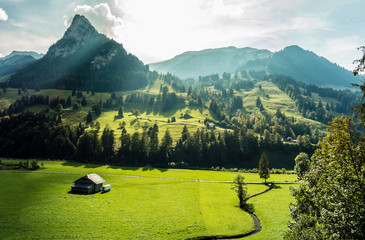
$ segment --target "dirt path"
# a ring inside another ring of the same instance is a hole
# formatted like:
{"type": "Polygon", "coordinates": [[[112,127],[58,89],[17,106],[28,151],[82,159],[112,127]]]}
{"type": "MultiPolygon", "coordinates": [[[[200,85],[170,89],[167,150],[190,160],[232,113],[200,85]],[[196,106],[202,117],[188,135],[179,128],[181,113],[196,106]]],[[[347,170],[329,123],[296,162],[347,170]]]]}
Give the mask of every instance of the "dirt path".
{"type": "MultiPolygon", "coordinates": [[[[97,175],[104,176],[114,176],[118,177],[137,178],[157,179],[168,180],[184,181],[197,182],[220,183],[233,183],[233,181],[213,180],[206,180],[194,179],[174,178],[155,177],[147,176],[130,175],[112,174],[99,174],[97,175]]],[[[0,173],[3,172],[28,173],[33,173],[64,174],[70,174],[79,175],[88,174],[90,173],[82,172],[72,172],[52,171],[32,171],[12,170],[0,170],[0,173]]],[[[298,182],[296,182],[273,182],[276,184],[294,184],[298,182]]],[[[263,182],[246,182],[246,184],[263,184],[263,182]]],[[[252,197],[255,196],[254,194],[252,197]]]]}
{"type": "MultiPolygon", "coordinates": [[[[229,235],[222,235],[202,236],[185,239],[188,240],[205,240],[224,239],[235,239],[247,237],[258,233],[262,230],[262,226],[260,221],[259,219],[254,213],[247,209],[242,209],[250,215],[254,222],[255,228],[255,229],[249,232],[243,234],[229,235]]],[[[247,200],[248,200],[252,198],[265,193],[273,189],[273,185],[269,187],[264,191],[253,195],[248,198],[247,200]]]]}

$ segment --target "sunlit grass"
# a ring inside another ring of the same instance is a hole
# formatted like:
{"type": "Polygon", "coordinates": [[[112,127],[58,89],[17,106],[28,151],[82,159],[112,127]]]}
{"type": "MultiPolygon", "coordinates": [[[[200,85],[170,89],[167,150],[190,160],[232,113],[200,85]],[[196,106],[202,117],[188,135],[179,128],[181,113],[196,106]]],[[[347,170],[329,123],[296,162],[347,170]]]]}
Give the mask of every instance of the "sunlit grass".
{"type": "MultiPolygon", "coordinates": [[[[245,182],[264,182],[264,179],[260,179],[258,173],[248,173],[228,172],[204,170],[173,169],[171,169],[144,167],[124,167],[104,165],[78,163],[74,162],[54,161],[39,161],[40,164],[44,164],[45,169],[38,170],[40,171],[63,172],[84,173],[113,174],[134,176],[138,176],[160,178],[172,178],[185,179],[202,180],[225,181],[233,181],[233,179],[238,173],[245,177],[245,182]]],[[[271,174],[270,177],[267,181],[282,182],[292,182],[297,181],[297,174],[271,174]]],[[[19,162],[19,160],[6,160],[8,161],[19,162]]]]}
{"type": "Polygon", "coordinates": [[[295,187],[298,185],[278,185],[277,187],[266,193],[253,198],[248,201],[248,203],[253,205],[255,214],[259,217],[263,228],[261,232],[257,234],[243,239],[254,240],[259,240],[263,239],[272,240],[282,239],[287,229],[287,226],[290,219],[289,214],[289,203],[295,201],[290,194],[289,187],[295,187]]]}
{"type": "MultiPolygon", "coordinates": [[[[0,190],[1,197],[0,202],[0,224],[2,228],[0,235],[0,239],[23,239],[27,238],[38,239],[134,239],[138,238],[159,239],[184,239],[190,237],[218,234],[222,235],[239,234],[253,230],[253,222],[249,215],[238,208],[238,200],[229,183],[212,183],[177,181],[162,179],[127,178],[103,175],[104,179],[112,186],[112,191],[106,194],[80,195],[68,194],[71,183],[83,175],[77,174],[55,173],[51,174],[30,172],[20,173],[12,173],[0,172],[0,181],[6,183],[0,190]]],[[[249,190],[251,194],[263,191],[266,187],[262,185],[250,185],[249,190]]]]}

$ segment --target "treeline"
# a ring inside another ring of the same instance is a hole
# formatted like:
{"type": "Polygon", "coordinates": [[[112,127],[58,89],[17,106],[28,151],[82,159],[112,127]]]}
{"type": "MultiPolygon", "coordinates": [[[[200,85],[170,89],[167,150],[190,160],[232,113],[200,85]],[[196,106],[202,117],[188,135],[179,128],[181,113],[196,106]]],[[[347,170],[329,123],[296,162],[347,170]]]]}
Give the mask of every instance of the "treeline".
{"type": "Polygon", "coordinates": [[[84,128],[82,124],[76,127],[74,127],[63,125],[60,117],[49,117],[43,113],[35,114],[27,112],[22,114],[3,117],[0,121],[0,132],[2,133],[0,136],[0,154],[4,157],[29,158],[64,159],[71,158],[74,154],[79,137],[84,133],[84,128]]]}
{"type": "Polygon", "coordinates": [[[314,149],[311,144],[286,144],[279,140],[274,141],[268,136],[257,138],[254,132],[245,127],[237,128],[232,131],[217,132],[203,129],[199,129],[191,134],[185,125],[180,138],[175,145],[169,131],[165,132],[163,138],[159,142],[159,130],[156,124],[142,132],[128,133],[122,126],[122,134],[118,140],[113,131],[106,127],[101,134],[97,130],[85,132],[83,124],[71,127],[63,124],[60,117],[50,118],[43,113],[35,114],[27,112],[22,114],[3,117],[0,121],[0,131],[4,134],[0,135],[0,156],[5,157],[54,159],[73,159],[77,161],[91,163],[106,163],[118,165],[144,166],[149,165],[159,167],[201,167],[222,166],[245,166],[245,163],[255,158],[259,152],[265,149],[281,150],[286,152],[301,151],[312,153],[314,149]],[[116,148],[117,140],[120,147],[116,148]]]}

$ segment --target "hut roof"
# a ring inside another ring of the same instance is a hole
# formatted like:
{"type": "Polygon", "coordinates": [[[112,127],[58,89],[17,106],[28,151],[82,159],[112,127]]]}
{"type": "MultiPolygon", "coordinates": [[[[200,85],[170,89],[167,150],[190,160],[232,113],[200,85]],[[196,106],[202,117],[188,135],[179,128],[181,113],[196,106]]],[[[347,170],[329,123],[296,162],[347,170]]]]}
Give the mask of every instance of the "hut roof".
{"type": "Polygon", "coordinates": [[[93,174],[89,174],[75,181],[75,182],[85,180],[87,179],[95,183],[96,184],[100,184],[105,182],[105,180],[98,175],[94,173],[93,174]]]}

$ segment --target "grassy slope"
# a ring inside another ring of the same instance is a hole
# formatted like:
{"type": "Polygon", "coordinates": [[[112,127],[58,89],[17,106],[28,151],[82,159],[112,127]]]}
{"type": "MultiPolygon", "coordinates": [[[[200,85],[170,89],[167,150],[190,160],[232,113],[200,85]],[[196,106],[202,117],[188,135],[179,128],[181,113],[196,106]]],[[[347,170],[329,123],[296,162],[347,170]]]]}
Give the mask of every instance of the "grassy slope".
{"type": "MultiPolygon", "coordinates": [[[[125,118],[114,120],[114,116],[117,115],[117,109],[105,109],[100,117],[93,116],[93,120],[100,122],[102,130],[107,124],[120,136],[119,123],[126,122],[126,128],[128,132],[142,131],[143,127],[151,126],[156,122],[160,127],[160,139],[168,128],[176,142],[181,135],[183,125],[187,125],[189,129],[193,132],[198,128],[204,128],[203,121],[206,117],[211,118],[209,111],[195,108],[176,109],[166,112],[159,112],[158,109],[152,109],[146,104],[127,104],[123,107],[125,118]],[[178,118],[187,111],[190,111],[190,115],[194,118],[186,120],[178,118]],[[130,112],[131,108],[138,109],[140,113],[139,117],[132,116],[130,112]],[[177,122],[169,124],[167,122],[172,116],[176,116],[177,122]]],[[[259,96],[267,113],[274,114],[278,108],[289,117],[294,117],[299,120],[307,123],[319,129],[323,129],[324,125],[312,120],[303,118],[297,110],[294,102],[283,92],[276,87],[272,82],[267,81],[263,81],[257,83],[255,88],[249,91],[235,91],[235,96],[239,96],[243,98],[243,105],[247,112],[260,116],[262,115],[258,110],[256,106],[256,98],[259,96]],[[262,85],[262,90],[257,89],[258,84],[262,85]]],[[[104,101],[110,97],[110,93],[97,93],[93,96],[84,92],[84,95],[89,103],[84,107],[77,111],[72,110],[72,107],[64,109],[62,114],[65,123],[70,124],[76,124],[86,121],[86,116],[92,105],[97,104],[100,100],[104,101]]],[[[17,93],[18,89],[8,89],[7,92],[0,95],[0,109],[7,107],[21,97],[17,93]]],[[[28,90],[29,95],[40,94],[40,95],[59,96],[65,99],[72,94],[70,90],[64,90],[47,89],[36,92],[33,90],[28,90]]],[[[162,81],[158,79],[154,84],[138,91],[157,95],[162,81]]],[[[38,112],[49,107],[44,105],[38,105],[26,109],[34,112],[38,112]]],[[[337,102],[336,100],[323,98],[321,102],[326,103],[337,102]]],[[[128,94],[132,92],[116,92],[117,96],[128,94]]],[[[322,98],[314,94],[313,98],[317,101],[322,98]]],[[[56,114],[51,108],[50,115],[56,114]]],[[[213,92],[219,92],[212,88],[208,88],[213,92]]],[[[76,97],[72,97],[72,102],[76,101],[76,97]]],[[[228,103],[228,98],[223,101],[228,103]]],[[[177,94],[185,96],[187,94],[177,94]]]]}
{"type": "MultiPolygon", "coordinates": [[[[272,115],[275,114],[278,108],[288,117],[293,117],[298,120],[306,123],[316,128],[324,129],[324,125],[318,122],[302,117],[298,111],[294,101],[285,93],[280,90],[276,85],[271,82],[267,81],[263,81],[256,83],[261,85],[263,89],[255,88],[250,91],[240,91],[234,95],[243,97],[243,104],[246,110],[257,115],[261,114],[256,106],[256,100],[259,96],[266,112],[272,115]]],[[[328,98],[325,102],[329,102],[328,98]]],[[[319,97],[317,95],[316,101],[319,97]]]]}
{"type": "MultiPolygon", "coordinates": [[[[113,176],[103,176],[108,183],[112,184],[112,192],[105,194],[83,195],[69,194],[70,184],[81,175],[68,174],[10,173],[0,172],[0,181],[6,183],[0,190],[1,197],[0,204],[0,224],[2,228],[0,232],[0,239],[89,239],[183,239],[195,236],[218,234],[236,234],[249,231],[253,228],[252,220],[248,215],[237,207],[238,201],[229,184],[215,183],[189,182],[155,179],[124,178],[113,176]]],[[[263,191],[265,187],[261,185],[250,185],[249,189],[251,194],[263,191]]]]}

